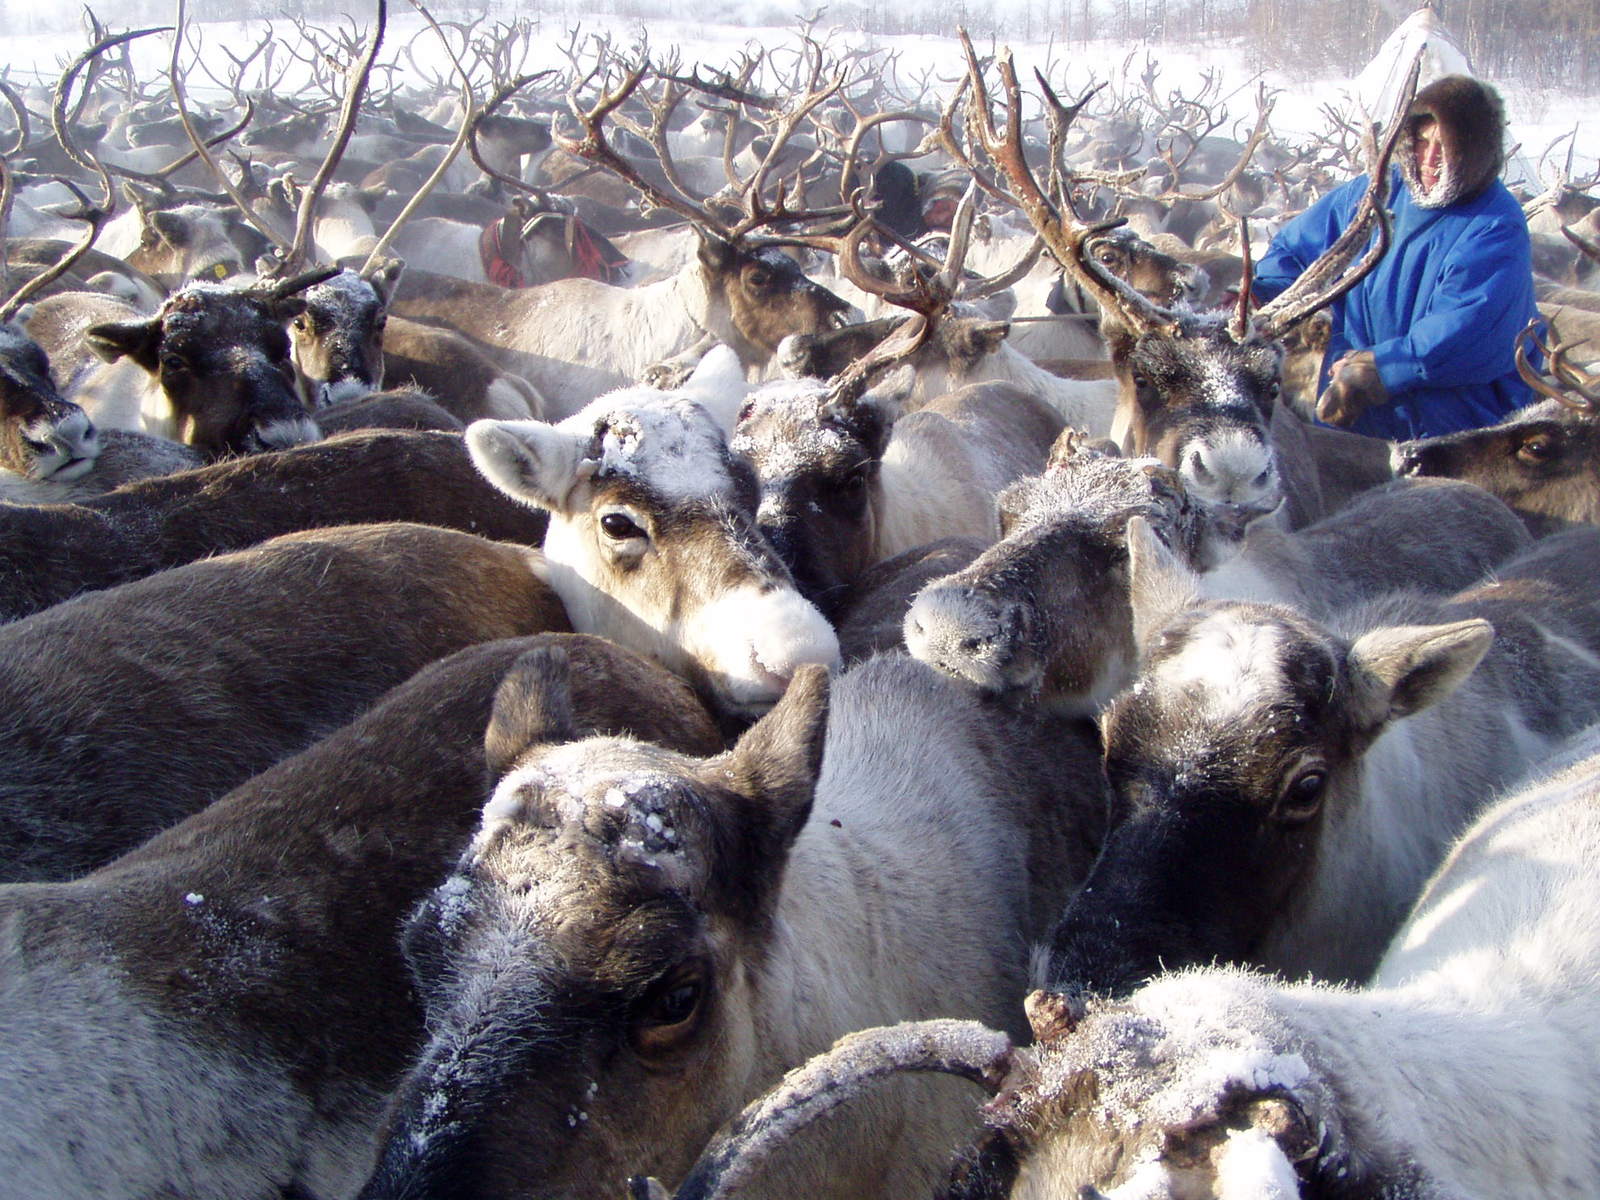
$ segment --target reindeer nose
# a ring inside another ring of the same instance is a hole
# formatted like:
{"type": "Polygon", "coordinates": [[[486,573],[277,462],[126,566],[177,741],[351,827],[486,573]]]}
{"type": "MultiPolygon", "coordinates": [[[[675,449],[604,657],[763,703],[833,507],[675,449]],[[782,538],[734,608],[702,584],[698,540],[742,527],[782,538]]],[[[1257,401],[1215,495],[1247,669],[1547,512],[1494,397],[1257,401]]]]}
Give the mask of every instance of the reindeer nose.
{"type": "Polygon", "coordinates": [[[948,587],[931,589],[919,595],[908,612],[902,631],[911,655],[946,673],[990,691],[1003,691],[1018,684],[1020,654],[1030,622],[1025,606],[1012,601],[1001,601],[968,588],[948,587]]]}

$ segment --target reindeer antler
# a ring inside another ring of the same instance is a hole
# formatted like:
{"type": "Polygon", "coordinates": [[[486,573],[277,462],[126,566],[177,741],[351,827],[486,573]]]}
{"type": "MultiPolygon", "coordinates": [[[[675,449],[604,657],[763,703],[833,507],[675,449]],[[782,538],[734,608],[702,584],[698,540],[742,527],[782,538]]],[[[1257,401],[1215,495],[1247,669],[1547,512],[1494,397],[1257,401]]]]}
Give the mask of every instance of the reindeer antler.
{"type": "Polygon", "coordinates": [[[1423,58],[1420,49],[1413,59],[1380,144],[1374,127],[1369,127],[1364,137],[1368,172],[1368,187],[1348,227],[1325,253],[1312,263],[1289,288],[1259,310],[1254,321],[1258,334],[1277,339],[1318,310],[1348,293],[1372,270],[1389,248],[1392,221],[1385,206],[1389,185],[1388,168],[1399,139],[1406,128],[1405,117],[1414,96],[1423,58]],[[1361,251],[1377,229],[1377,238],[1363,256],[1361,251]]]}
{"type": "Polygon", "coordinates": [[[1600,377],[1585,371],[1566,361],[1566,355],[1580,343],[1558,343],[1552,346],[1540,341],[1538,334],[1539,319],[1535,319],[1519,332],[1516,342],[1515,359],[1518,372],[1522,379],[1538,393],[1583,413],[1600,412],[1600,377]],[[1553,378],[1542,376],[1530,365],[1527,348],[1530,343],[1540,350],[1548,361],[1553,378]]]}

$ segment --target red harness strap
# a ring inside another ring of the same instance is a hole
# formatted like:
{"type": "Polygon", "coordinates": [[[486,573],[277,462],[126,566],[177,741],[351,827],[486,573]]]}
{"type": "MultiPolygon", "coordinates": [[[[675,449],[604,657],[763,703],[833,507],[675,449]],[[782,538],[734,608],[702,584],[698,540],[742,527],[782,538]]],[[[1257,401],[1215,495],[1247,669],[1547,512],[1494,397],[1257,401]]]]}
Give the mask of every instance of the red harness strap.
{"type": "Polygon", "coordinates": [[[502,241],[509,221],[514,219],[508,215],[485,226],[478,243],[481,264],[486,277],[492,282],[505,288],[524,288],[528,284],[521,271],[503,256],[502,241]]]}

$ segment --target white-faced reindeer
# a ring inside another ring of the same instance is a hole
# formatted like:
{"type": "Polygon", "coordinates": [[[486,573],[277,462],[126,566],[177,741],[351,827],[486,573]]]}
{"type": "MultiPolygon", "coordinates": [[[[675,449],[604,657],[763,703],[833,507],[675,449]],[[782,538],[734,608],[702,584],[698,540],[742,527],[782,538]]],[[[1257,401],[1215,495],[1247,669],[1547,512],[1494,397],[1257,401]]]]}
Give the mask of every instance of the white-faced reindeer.
{"type": "MultiPolygon", "coordinates": [[[[1600,1160],[1591,1131],[1600,1109],[1592,1047],[1600,1031],[1600,1007],[1588,983],[1599,969],[1600,729],[1591,728],[1479,819],[1455,846],[1395,939],[1369,988],[1353,991],[1219,967],[1165,974],[1123,1001],[1074,1002],[1042,991],[1027,999],[1035,1045],[1013,1048],[1004,1036],[966,1022],[922,1022],[863,1032],[793,1073],[709,1146],[675,1200],[726,1200],[762,1178],[773,1155],[813,1152],[805,1126],[845,1105],[834,1120],[847,1122],[878,1081],[909,1072],[939,1072],[969,1079],[995,1096],[982,1110],[989,1131],[959,1159],[937,1200],[1279,1200],[1495,1197],[1572,1200],[1591,1195],[1600,1160]]],[[[667,1199],[660,1185],[639,1179],[632,1195],[667,1199]]]]}
{"type": "Polygon", "coordinates": [[[690,754],[713,754],[722,743],[685,683],[599,638],[552,635],[477,645],[422,670],[344,728],[240,787],[184,823],[102,870],[74,882],[0,887],[0,1055],[30,1067],[0,1079],[0,1196],[89,1200],[114,1195],[228,1196],[238,1200],[352,1196],[372,1168],[380,1118],[393,1086],[425,1039],[421,1007],[408,982],[396,930],[460,854],[482,812],[487,728],[492,762],[501,725],[521,723],[524,698],[557,666],[571,692],[571,716],[577,736],[626,733],[690,754]]]}
{"type": "Polygon", "coordinates": [[[756,527],[756,486],[748,465],[730,453],[721,428],[699,401],[701,378],[692,376],[684,391],[670,393],[642,387],[605,395],[562,422],[480,421],[467,428],[467,444],[484,475],[508,494],[551,512],[544,545],[548,577],[579,631],[610,636],[686,675],[724,716],[749,720],[772,705],[801,664],[838,662],[837,641],[824,617],[796,591],[790,575],[756,527]]]}
{"type": "MultiPolygon", "coordinates": [[[[703,761],[614,737],[551,747],[570,735],[569,702],[556,686],[530,696],[516,738],[501,739],[494,762],[497,779],[477,836],[452,874],[414,915],[404,937],[433,1037],[395,1096],[379,1167],[362,1198],[491,1194],[510,1197],[577,1197],[618,1189],[635,1170],[675,1179],[722,1121],[808,1054],[862,1023],[937,1013],[991,1012],[1003,1024],[1014,1020],[1020,945],[1052,893],[1065,889],[1090,845],[1102,794],[1092,758],[1064,727],[986,705],[901,655],[886,655],[842,675],[829,702],[826,672],[804,667],[780,702],[726,754],[703,761]]],[[[912,1087],[889,1096],[865,1123],[836,1128],[824,1152],[791,1161],[750,1195],[840,1197],[925,1194],[930,1168],[970,1119],[954,1091],[912,1087]]]]}

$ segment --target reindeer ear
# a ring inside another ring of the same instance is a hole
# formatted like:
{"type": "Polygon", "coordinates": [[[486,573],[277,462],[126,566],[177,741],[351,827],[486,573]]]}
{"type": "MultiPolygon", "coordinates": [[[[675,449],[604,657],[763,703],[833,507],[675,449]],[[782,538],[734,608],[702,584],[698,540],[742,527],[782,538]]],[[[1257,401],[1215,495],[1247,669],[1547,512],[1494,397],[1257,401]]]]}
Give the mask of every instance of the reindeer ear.
{"type": "Polygon", "coordinates": [[[726,435],[730,436],[737,424],[739,411],[750,389],[743,367],[736,352],[729,346],[719,343],[711,348],[700,360],[689,377],[678,390],[705,408],[715,419],[726,435]]]}
{"type": "Polygon", "coordinates": [[[1350,649],[1348,663],[1355,692],[1358,720],[1374,734],[1389,722],[1410,716],[1446,698],[1472,674],[1493,642],[1494,629],[1488,621],[1476,619],[1435,626],[1398,626],[1376,630],[1359,637],[1350,649]]]}
{"type": "Polygon", "coordinates": [[[809,816],[824,749],[830,683],[827,669],[817,663],[800,666],[777,704],[741,737],[733,749],[721,758],[738,790],[752,802],[743,815],[750,841],[761,848],[763,862],[747,864],[754,868],[780,866],[790,846],[809,816]]]}
{"type": "Polygon", "coordinates": [[[113,362],[125,356],[130,358],[152,374],[158,369],[159,349],[162,338],[162,323],[158,316],[143,320],[103,323],[89,327],[84,334],[86,345],[98,357],[107,362],[113,362]]]}
{"type": "Polygon", "coordinates": [[[146,219],[148,225],[160,239],[175,249],[184,249],[188,244],[192,234],[191,227],[187,219],[173,212],[162,210],[148,212],[146,219]]]}
{"type": "Polygon", "coordinates": [[[404,261],[397,258],[388,258],[368,276],[368,282],[373,288],[382,304],[387,308],[392,302],[394,294],[405,267],[404,261]]]}
{"type": "Polygon", "coordinates": [[[571,492],[585,477],[581,471],[583,443],[578,437],[543,421],[477,420],[468,426],[465,435],[468,451],[479,471],[500,490],[532,505],[560,513],[568,512],[571,492]]]}
{"type": "Polygon", "coordinates": [[[1160,539],[1146,518],[1136,515],[1129,519],[1126,531],[1129,559],[1129,583],[1134,641],[1141,653],[1154,635],[1180,613],[1193,606],[1199,599],[1198,576],[1160,539]]]}
{"type": "Polygon", "coordinates": [[[719,235],[697,225],[695,229],[699,239],[698,256],[701,263],[710,270],[720,272],[729,269],[733,263],[737,261],[738,253],[735,247],[719,235]]]}
{"type": "Polygon", "coordinates": [[[570,659],[563,647],[541,644],[517,658],[497,689],[485,738],[485,757],[493,779],[509,774],[519,757],[532,745],[573,740],[577,736],[573,712],[570,659]]]}
{"type": "Polygon", "coordinates": [[[961,323],[957,328],[951,331],[949,343],[952,358],[964,363],[973,364],[997,352],[1009,333],[1010,323],[1006,321],[983,321],[975,320],[961,323]]]}

